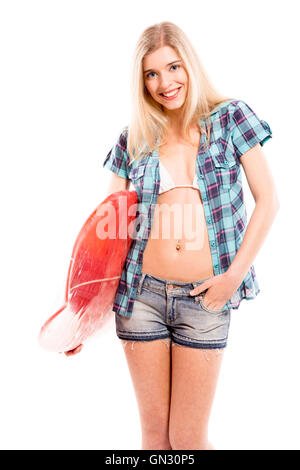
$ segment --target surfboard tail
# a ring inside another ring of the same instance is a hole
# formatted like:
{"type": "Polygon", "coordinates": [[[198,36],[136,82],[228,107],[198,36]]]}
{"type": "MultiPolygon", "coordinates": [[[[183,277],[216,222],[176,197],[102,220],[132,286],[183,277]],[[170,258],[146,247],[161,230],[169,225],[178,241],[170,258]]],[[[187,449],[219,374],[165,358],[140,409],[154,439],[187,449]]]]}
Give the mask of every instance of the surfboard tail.
{"type": "Polygon", "coordinates": [[[112,305],[106,308],[102,313],[92,303],[82,312],[74,312],[68,303],[61,308],[45,322],[40,331],[38,338],[39,343],[42,348],[52,352],[62,352],[69,351],[84,343],[88,337],[90,337],[106,324],[113,316],[112,305]]]}
{"type": "Polygon", "coordinates": [[[54,314],[47,321],[42,327],[38,337],[40,346],[48,351],[57,352],[62,352],[76,348],[80,344],[80,339],[74,337],[78,328],[78,317],[70,310],[68,305],[65,305],[54,314]]]}

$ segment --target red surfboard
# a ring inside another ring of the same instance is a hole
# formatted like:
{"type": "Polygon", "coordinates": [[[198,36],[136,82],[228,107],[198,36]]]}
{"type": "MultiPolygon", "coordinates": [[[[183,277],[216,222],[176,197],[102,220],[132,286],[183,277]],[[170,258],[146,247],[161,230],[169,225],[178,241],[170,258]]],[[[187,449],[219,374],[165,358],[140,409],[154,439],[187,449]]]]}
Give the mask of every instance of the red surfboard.
{"type": "Polygon", "coordinates": [[[100,329],[113,315],[112,307],[126,258],[132,241],[134,232],[138,197],[136,192],[127,190],[112,193],[94,210],[83,226],[75,242],[69,266],[65,294],[65,304],[53,315],[43,325],[39,334],[39,344],[48,351],[59,352],[69,351],[75,348],[100,329]]]}

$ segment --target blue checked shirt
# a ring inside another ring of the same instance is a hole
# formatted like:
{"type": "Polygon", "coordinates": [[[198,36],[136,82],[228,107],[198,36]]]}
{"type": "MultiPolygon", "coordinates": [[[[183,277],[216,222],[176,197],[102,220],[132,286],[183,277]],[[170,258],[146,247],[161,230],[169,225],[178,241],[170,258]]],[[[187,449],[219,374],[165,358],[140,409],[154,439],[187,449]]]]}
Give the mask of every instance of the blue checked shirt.
{"type": "MultiPolygon", "coordinates": [[[[267,122],[260,119],[247,103],[241,100],[229,100],[219,105],[211,115],[212,126],[209,147],[205,149],[206,136],[202,134],[196,162],[197,179],[203,203],[213,264],[214,276],[226,272],[233,260],[242,242],[247,224],[247,214],[244,202],[240,157],[259,142],[262,146],[273,135],[267,122]]],[[[143,253],[149,237],[160,186],[158,147],[129,166],[130,159],[127,150],[128,127],[125,127],[104,160],[103,166],[124,178],[131,180],[139,200],[137,209],[136,232],[126,259],[114,301],[113,311],[126,317],[131,316],[138,285],[141,275],[143,253]]],[[[242,299],[253,299],[260,291],[253,264],[251,266],[240,286],[223,308],[228,309],[238,309],[242,299]]],[[[205,121],[200,121],[201,126],[205,126],[205,121]]]]}

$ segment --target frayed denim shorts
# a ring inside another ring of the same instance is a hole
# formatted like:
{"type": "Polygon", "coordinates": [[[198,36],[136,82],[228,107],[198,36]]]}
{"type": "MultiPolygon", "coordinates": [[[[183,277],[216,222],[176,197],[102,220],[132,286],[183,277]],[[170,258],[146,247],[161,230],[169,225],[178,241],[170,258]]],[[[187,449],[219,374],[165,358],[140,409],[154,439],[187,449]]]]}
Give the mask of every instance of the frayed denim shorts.
{"type": "Polygon", "coordinates": [[[140,341],[148,341],[166,338],[170,338],[173,343],[194,348],[209,349],[226,348],[230,321],[231,309],[212,310],[207,308],[202,302],[207,289],[197,296],[189,295],[190,291],[204,282],[208,278],[195,282],[185,282],[165,279],[142,272],[138,287],[131,318],[115,313],[116,330],[117,336],[121,339],[140,341]]]}

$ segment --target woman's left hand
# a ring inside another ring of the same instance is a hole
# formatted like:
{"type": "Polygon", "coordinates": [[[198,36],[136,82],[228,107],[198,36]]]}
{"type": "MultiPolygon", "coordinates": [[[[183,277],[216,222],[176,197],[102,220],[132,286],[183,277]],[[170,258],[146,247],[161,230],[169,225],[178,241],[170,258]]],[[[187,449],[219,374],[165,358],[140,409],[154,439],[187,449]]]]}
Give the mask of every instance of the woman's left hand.
{"type": "Polygon", "coordinates": [[[200,285],[191,291],[190,290],[190,295],[196,296],[200,294],[204,290],[208,289],[206,293],[203,298],[203,303],[206,308],[213,310],[219,310],[223,309],[227,302],[233,295],[236,291],[240,285],[242,281],[240,278],[231,275],[227,273],[220,274],[208,279],[200,285]]]}

